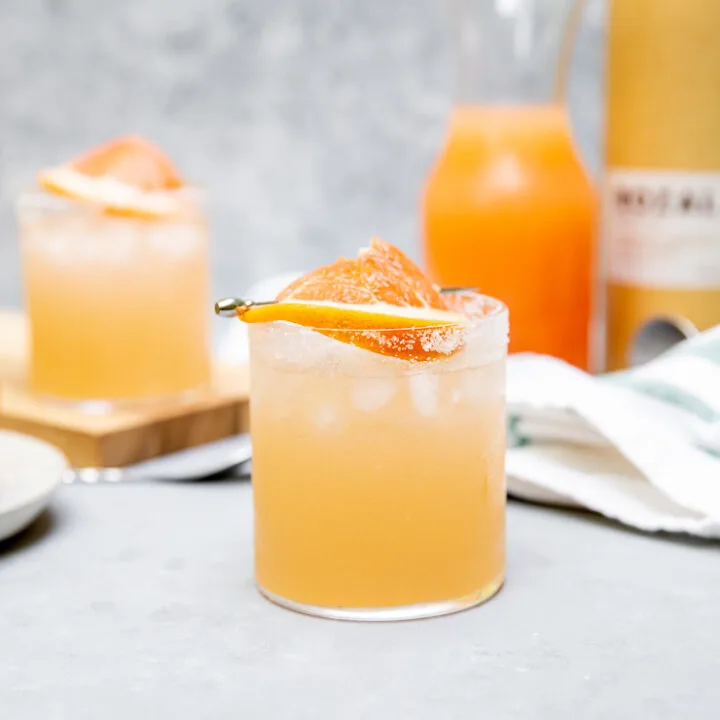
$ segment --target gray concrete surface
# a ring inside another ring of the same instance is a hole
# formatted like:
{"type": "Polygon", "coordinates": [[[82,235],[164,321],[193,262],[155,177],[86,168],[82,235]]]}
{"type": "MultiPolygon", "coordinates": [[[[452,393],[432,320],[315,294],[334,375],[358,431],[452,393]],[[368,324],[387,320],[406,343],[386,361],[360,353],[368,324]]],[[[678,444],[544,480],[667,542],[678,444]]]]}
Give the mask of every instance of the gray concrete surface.
{"type": "Polygon", "coordinates": [[[485,606],[442,619],[387,625],[365,625],[325,621],[297,615],[269,604],[256,593],[251,582],[251,489],[246,483],[219,482],[184,486],[147,485],[63,488],[51,515],[24,536],[0,547],[0,714],[9,720],[247,719],[276,720],[454,720],[458,718],[624,720],[715,719],[720,705],[720,545],[635,534],[590,516],[517,504],[509,505],[509,581],[500,595],[485,606]]]}
{"type": "MultiPolygon", "coordinates": [[[[130,132],[143,133],[166,148],[189,178],[208,186],[214,245],[214,296],[235,294],[259,278],[281,271],[310,268],[356,250],[375,232],[416,255],[419,241],[418,200],[423,181],[441,142],[453,92],[451,35],[445,0],[125,0],[3,0],[0,4],[0,306],[21,303],[17,242],[12,212],[13,197],[32,183],[37,168],[66,159],[103,139],[130,132]]],[[[579,42],[572,82],[572,105],[580,144],[592,168],[597,168],[599,151],[602,0],[594,0],[579,42]]]]}

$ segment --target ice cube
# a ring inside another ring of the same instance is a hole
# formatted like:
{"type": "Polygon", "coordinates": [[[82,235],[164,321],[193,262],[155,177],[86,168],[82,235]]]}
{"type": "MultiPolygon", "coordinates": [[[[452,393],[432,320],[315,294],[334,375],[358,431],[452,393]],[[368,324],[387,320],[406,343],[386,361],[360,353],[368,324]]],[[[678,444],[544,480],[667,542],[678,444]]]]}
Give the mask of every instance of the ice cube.
{"type": "Polygon", "coordinates": [[[410,376],[409,380],[411,397],[414,408],[421,415],[425,417],[431,417],[436,414],[439,406],[439,377],[431,373],[423,373],[410,376]]]}
{"type": "Polygon", "coordinates": [[[378,411],[388,403],[392,398],[396,391],[397,380],[390,378],[359,378],[354,381],[352,392],[353,403],[355,407],[364,412],[372,413],[378,411]]]}
{"type": "Polygon", "coordinates": [[[151,231],[150,238],[150,246],[157,252],[167,256],[168,260],[179,257],[185,257],[197,252],[203,247],[204,239],[202,229],[193,225],[169,223],[165,225],[160,224],[151,231]]]}
{"type": "Polygon", "coordinates": [[[138,247],[138,237],[131,232],[119,230],[117,224],[109,223],[103,226],[88,221],[74,222],[71,218],[37,240],[37,249],[59,265],[65,267],[76,267],[78,263],[97,263],[103,266],[110,266],[133,260],[137,257],[138,247]]]}
{"type": "Polygon", "coordinates": [[[463,372],[457,373],[456,380],[456,386],[453,392],[453,399],[456,404],[473,404],[481,401],[488,396],[487,384],[479,372],[475,370],[469,370],[463,372]]]}
{"type": "Polygon", "coordinates": [[[335,428],[339,427],[339,416],[334,406],[329,404],[321,404],[313,409],[313,417],[315,425],[318,429],[326,431],[335,428]]]}
{"type": "Polygon", "coordinates": [[[452,398],[455,404],[483,404],[503,395],[505,383],[504,365],[502,361],[454,373],[452,398]]]}

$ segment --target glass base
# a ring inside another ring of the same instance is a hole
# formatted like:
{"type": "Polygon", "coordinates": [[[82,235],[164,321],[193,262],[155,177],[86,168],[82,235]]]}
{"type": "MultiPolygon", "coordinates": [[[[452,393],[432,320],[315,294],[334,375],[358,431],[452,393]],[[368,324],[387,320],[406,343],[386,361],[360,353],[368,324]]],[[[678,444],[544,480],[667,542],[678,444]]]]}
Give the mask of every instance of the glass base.
{"type": "Polygon", "coordinates": [[[459,612],[484,603],[498,593],[504,582],[504,575],[477,592],[451,600],[392,607],[351,608],[337,607],[324,607],[295,602],[277,595],[258,585],[259,592],[269,600],[278,605],[296,612],[327,619],[366,622],[384,622],[414,620],[435,617],[459,612]]]}

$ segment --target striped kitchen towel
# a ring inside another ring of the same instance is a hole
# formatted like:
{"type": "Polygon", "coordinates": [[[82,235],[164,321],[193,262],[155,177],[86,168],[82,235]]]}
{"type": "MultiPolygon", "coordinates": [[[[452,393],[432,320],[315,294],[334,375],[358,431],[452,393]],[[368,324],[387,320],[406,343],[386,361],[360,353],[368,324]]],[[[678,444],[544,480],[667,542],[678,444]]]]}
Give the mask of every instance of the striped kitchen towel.
{"type": "Polygon", "coordinates": [[[508,366],[508,402],[510,441],[507,464],[509,494],[535,501],[585,507],[642,530],[686,533],[707,537],[720,537],[720,326],[685,341],[649,364],[623,372],[593,377],[553,358],[533,355],[511,356],[508,366]]]}

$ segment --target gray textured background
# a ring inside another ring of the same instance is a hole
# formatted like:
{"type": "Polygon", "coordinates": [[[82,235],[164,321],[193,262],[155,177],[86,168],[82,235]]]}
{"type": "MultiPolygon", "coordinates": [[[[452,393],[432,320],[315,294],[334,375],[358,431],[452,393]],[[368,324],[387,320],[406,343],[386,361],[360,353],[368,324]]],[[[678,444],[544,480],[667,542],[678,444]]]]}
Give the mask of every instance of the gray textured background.
{"type": "MultiPolygon", "coordinates": [[[[418,199],[422,182],[440,143],[452,95],[452,45],[442,0],[125,0],[1,0],[0,15],[0,304],[20,304],[17,245],[12,210],[13,197],[32,182],[36,168],[69,158],[84,148],[116,135],[139,131],[160,144],[176,159],[186,176],[208,186],[214,235],[214,294],[231,294],[268,273],[310,267],[356,249],[374,232],[416,254],[419,240],[418,199]]],[[[598,167],[602,53],[602,1],[592,3],[577,48],[573,71],[571,101],[580,145],[592,170],[598,167]]]]}

